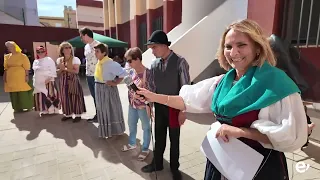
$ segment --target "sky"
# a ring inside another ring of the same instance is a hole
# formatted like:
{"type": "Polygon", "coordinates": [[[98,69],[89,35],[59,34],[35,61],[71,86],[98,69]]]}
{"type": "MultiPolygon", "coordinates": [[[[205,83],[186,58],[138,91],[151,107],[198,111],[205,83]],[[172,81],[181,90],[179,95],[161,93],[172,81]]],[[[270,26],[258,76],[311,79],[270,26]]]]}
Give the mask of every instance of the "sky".
{"type": "Polygon", "coordinates": [[[76,10],[76,0],[37,0],[38,14],[40,16],[50,16],[59,17],[63,17],[63,15],[64,5],[68,6],[72,6],[73,9],[76,10]]]}

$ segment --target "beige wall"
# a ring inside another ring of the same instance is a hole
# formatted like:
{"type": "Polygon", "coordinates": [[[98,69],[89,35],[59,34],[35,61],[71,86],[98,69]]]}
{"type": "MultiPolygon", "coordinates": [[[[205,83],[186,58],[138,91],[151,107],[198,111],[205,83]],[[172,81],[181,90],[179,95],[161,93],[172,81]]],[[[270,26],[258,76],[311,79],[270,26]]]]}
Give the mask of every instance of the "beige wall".
{"type": "Polygon", "coordinates": [[[64,13],[64,18],[66,27],[75,28],[77,28],[77,20],[76,11],[74,10],[68,11],[70,10],[65,10],[64,13]]]}
{"type": "Polygon", "coordinates": [[[103,0],[103,13],[104,17],[103,15],[104,19],[104,29],[107,30],[109,29],[109,17],[108,4],[108,0],[103,0]]]}
{"type": "Polygon", "coordinates": [[[104,18],[103,12],[103,8],[90,7],[84,6],[77,6],[77,21],[91,22],[98,23],[104,23],[104,21],[103,16],[104,18]]]}
{"type": "Polygon", "coordinates": [[[115,0],[113,5],[113,0],[103,0],[104,17],[105,29],[109,29],[109,27],[115,27],[116,24],[122,24],[127,22],[131,20],[137,15],[142,15],[146,13],[147,13],[147,9],[155,9],[162,6],[163,4],[163,0],[115,0]]]}
{"type": "Polygon", "coordinates": [[[33,42],[33,51],[35,59],[36,57],[36,48],[40,46],[41,45],[45,47],[46,47],[48,54],[49,58],[50,56],[56,63],[56,61],[59,56],[58,49],[58,45],[53,45],[48,42],[33,42]]]}
{"type": "Polygon", "coordinates": [[[49,24],[51,28],[52,27],[66,27],[65,24],[64,18],[54,17],[55,18],[50,17],[40,16],[39,18],[39,22],[46,24],[49,24]]]}
{"type": "Polygon", "coordinates": [[[147,0],[131,0],[130,3],[130,20],[135,19],[133,18],[137,15],[141,15],[146,13],[147,11],[146,7],[147,3],[147,0]]]}
{"type": "Polygon", "coordinates": [[[157,9],[157,8],[162,6],[163,4],[163,0],[147,0],[146,5],[147,9],[157,9]]]}
{"type": "Polygon", "coordinates": [[[120,0],[117,1],[113,1],[116,3],[114,3],[114,7],[115,11],[114,9],[115,19],[115,24],[122,24],[122,12],[121,14],[123,6],[122,3],[122,1],[120,0]]]}
{"type": "Polygon", "coordinates": [[[121,12],[121,23],[119,24],[122,24],[129,21],[130,19],[130,0],[119,0],[122,1],[121,12]]]}
{"type": "Polygon", "coordinates": [[[146,13],[147,13],[147,7],[146,9],[147,5],[146,7],[147,3],[147,0],[136,0],[140,3],[137,4],[137,10],[136,15],[142,15],[146,13]]]}
{"type": "Polygon", "coordinates": [[[108,0],[108,4],[109,20],[109,28],[111,27],[115,27],[115,3],[114,5],[113,0],[108,0]]]}

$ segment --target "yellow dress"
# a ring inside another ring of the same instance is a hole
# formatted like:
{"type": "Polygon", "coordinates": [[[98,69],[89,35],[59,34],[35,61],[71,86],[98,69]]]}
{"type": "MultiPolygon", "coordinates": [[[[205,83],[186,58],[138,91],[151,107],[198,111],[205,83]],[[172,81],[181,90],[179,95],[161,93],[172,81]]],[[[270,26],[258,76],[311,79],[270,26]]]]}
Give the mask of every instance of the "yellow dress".
{"type": "Polygon", "coordinates": [[[16,92],[27,91],[31,90],[31,88],[25,80],[26,74],[26,70],[30,70],[30,63],[28,58],[25,54],[21,53],[11,54],[11,53],[4,56],[4,69],[6,73],[6,80],[4,88],[5,92],[16,92]]]}

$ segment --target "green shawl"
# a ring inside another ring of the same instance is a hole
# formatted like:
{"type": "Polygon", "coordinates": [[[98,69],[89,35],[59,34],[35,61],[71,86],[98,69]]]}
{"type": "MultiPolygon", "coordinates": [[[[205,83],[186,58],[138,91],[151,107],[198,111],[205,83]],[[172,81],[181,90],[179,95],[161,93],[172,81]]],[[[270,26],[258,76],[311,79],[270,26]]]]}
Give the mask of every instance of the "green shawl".
{"type": "Polygon", "coordinates": [[[255,110],[259,110],[273,104],[289,95],[297,92],[300,93],[300,91],[296,84],[281,70],[266,62],[260,67],[254,66],[249,68],[245,74],[233,85],[234,80],[236,76],[236,71],[233,69],[226,73],[217,86],[214,92],[211,108],[214,113],[218,116],[218,120],[224,121],[231,122],[233,117],[255,110]]]}

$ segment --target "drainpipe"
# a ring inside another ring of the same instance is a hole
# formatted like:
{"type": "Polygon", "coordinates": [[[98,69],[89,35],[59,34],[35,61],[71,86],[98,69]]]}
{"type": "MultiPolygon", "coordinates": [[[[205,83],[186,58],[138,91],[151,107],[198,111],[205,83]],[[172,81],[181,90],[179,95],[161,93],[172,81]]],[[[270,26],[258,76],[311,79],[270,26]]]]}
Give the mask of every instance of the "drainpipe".
{"type": "Polygon", "coordinates": [[[23,7],[22,10],[22,16],[24,25],[26,25],[25,15],[25,11],[23,7]]]}

